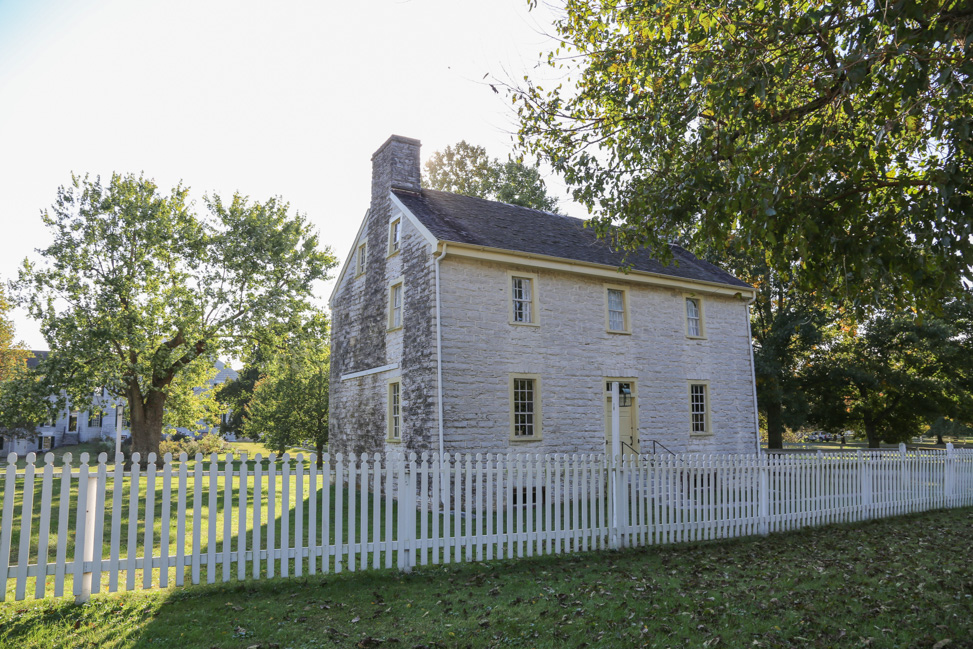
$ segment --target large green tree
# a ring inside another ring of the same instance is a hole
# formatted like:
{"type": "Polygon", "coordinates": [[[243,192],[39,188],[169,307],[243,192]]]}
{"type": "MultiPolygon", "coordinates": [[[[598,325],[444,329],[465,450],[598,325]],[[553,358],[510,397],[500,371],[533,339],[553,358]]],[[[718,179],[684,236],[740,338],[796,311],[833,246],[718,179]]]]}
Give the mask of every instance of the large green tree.
{"type": "Polygon", "coordinates": [[[919,318],[912,314],[879,313],[859,326],[845,324],[835,338],[813,355],[805,372],[805,385],[813,405],[810,415],[812,421],[832,430],[852,429],[867,439],[870,447],[877,448],[881,442],[894,443],[905,441],[922,432],[939,417],[969,422],[973,414],[973,311],[968,302],[954,301],[946,305],[944,316],[919,318]]]}
{"type": "Polygon", "coordinates": [[[792,271],[777,271],[767,263],[764,250],[735,238],[722,245],[696,249],[700,256],[719,265],[756,288],[758,293],[751,307],[751,327],[758,406],[766,421],[769,448],[782,449],[785,428],[799,428],[805,423],[809,408],[805,387],[807,362],[816,349],[825,343],[829,325],[835,316],[835,309],[822,303],[818,294],[801,290],[794,284],[792,271]]]}
{"type": "Polygon", "coordinates": [[[545,183],[538,169],[514,160],[504,162],[491,158],[483,147],[469,144],[464,140],[441,151],[436,151],[426,163],[423,185],[434,189],[483,198],[536,209],[552,211],[557,210],[557,200],[547,194],[545,183]]]}
{"type": "Polygon", "coordinates": [[[257,382],[247,406],[247,415],[243,422],[243,433],[248,437],[262,440],[272,448],[280,452],[292,445],[312,444],[315,449],[318,463],[322,465],[324,448],[328,440],[329,383],[330,361],[328,342],[328,325],[326,317],[319,313],[300,328],[282,339],[277,351],[265,365],[261,378],[257,382]]]}
{"type": "Polygon", "coordinates": [[[0,434],[12,437],[23,437],[34,434],[37,425],[41,423],[48,417],[50,409],[49,404],[45,402],[43,390],[39,387],[37,374],[28,370],[26,362],[31,355],[30,351],[25,349],[22,343],[17,342],[14,323],[8,316],[13,305],[6,298],[4,286],[0,285],[0,434]]]}
{"type": "Polygon", "coordinates": [[[615,0],[567,0],[553,30],[560,46],[547,57],[547,66],[510,91],[520,114],[520,143],[525,153],[537,155],[566,180],[574,198],[595,212],[598,230],[630,248],[648,246],[665,259],[667,240],[680,230],[690,230],[698,242],[720,242],[732,234],[767,247],[773,269],[794,269],[794,281],[804,290],[829,291],[863,314],[867,305],[918,304],[938,308],[943,297],[957,293],[973,262],[973,12],[960,0],[849,1],[813,0],[660,0],[652,3],[615,0]]]}
{"type": "Polygon", "coordinates": [[[290,214],[288,205],[275,198],[259,204],[237,194],[227,202],[217,196],[204,197],[205,215],[199,216],[187,201],[187,190],[180,185],[165,194],[148,178],[116,174],[104,185],[100,178],[74,177],[71,184],[60,188],[54,205],[42,215],[54,241],[40,252],[42,264],[26,260],[15,286],[19,300],[41,324],[52,353],[42,367],[45,382],[55,394],[62,389],[73,403],[87,402],[93,390],[104,388],[112,395],[128,401],[134,453],[158,452],[166,410],[178,406],[189,418],[200,411],[191,389],[204,383],[217,356],[237,355],[244,342],[258,335],[270,323],[296,319],[309,309],[312,286],[336,263],[329,249],[322,249],[304,216],[290,214]]]}

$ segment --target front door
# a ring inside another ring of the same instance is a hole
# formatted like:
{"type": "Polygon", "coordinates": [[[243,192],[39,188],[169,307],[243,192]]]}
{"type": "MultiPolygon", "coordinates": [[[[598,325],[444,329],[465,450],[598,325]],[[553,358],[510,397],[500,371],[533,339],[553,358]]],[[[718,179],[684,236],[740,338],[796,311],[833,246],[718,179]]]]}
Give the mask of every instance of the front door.
{"type": "MultiPolygon", "coordinates": [[[[637,425],[637,406],[636,385],[633,380],[618,380],[623,390],[630,391],[631,397],[623,399],[619,408],[619,432],[623,455],[637,455],[639,451],[639,445],[637,425]]],[[[612,380],[606,380],[605,389],[605,427],[606,453],[610,455],[612,446],[612,380]]]]}

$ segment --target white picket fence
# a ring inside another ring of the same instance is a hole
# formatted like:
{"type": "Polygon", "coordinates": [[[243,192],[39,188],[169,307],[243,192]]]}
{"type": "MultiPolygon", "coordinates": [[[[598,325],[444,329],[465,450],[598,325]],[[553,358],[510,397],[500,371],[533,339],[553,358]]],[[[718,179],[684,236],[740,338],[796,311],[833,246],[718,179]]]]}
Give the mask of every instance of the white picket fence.
{"type": "Polygon", "coordinates": [[[441,464],[436,456],[326,456],[321,468],[302,457],[201,457],[173,464],[168,454],[160,470],[150,454],[148,469],[108,462],[104,453],[89,467],[87,453],[74,465],[69,455],[59,468],[49,452],[39,464],[32,453],[20,470],[12,453],[3,473],[0,572],[4,580],[3,599],[71,595],[83,602],[93,593],[186,583],[215,582],[394,567],[407,571],[414,565],[473,561],[743,536],[973,504],[973,450],[915,451],[895,451],[774,455],[670,455],[626,457],[616,462],[601,455],[446,455],[441,464]]]}

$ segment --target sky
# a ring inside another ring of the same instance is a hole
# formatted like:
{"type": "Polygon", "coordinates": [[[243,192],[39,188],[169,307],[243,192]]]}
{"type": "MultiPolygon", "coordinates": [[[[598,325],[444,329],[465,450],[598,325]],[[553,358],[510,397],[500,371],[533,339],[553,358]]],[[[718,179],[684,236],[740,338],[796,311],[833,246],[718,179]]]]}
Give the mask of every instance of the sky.
{"type": "MultiPolygon", "coordinates": [[[[112,172],[146,174],[165,192],[182,180],[201,210],[204,193],[228,196],[237,191],[257,201],[280,195],[316,225],[321,239],[344,262],[368,204],[372,153],[393,133],[422,140],[422,159],[462,138],[503,159],[511,149],[517,119],[507,97],[490,89],[490,78],[519,81],[551,47],[552,10],[543,6],[528,12],[527,0],[365,0],[361,2],[208,0],[145,2],[125,0],[0,0],[0,233],[0,282],[15,278],[23,259],[50,242],[39,213],[53,203],[59,186],[69,184],[73,173],[110,178],[112,172]]],[[[18,336],[31,349],[47,349],[37,324],[18,309],[13,314],[18,336]]],[[[556,178],[547,178],[549,191],[563,197],[565,190],[556,178]]],[[[329,282],[317,292],[323,305],[332,288],[329,282]]]]}

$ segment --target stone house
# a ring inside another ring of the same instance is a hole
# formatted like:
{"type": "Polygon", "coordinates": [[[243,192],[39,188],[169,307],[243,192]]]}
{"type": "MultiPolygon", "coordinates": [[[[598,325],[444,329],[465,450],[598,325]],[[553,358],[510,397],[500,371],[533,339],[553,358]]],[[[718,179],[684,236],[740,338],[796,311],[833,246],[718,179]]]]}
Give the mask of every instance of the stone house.
{"type": "Polygon", "coordinates": [[[748,307],[754,288],[674,245],[676,265],[664,266],[644,253],[630,255],[628,273],[619,270],[625,259],[577,219],[511,205],[421,188],[419,141],[394,135],[372,156],[371,203],[331,295],[332,331],[330,414],[330,449],[334,452],[593,453],[603,453],[611,436],[611,403],[618,393],[620,432],[624,452],[753,452],[757,447],[757,417],[748,307]]]}

